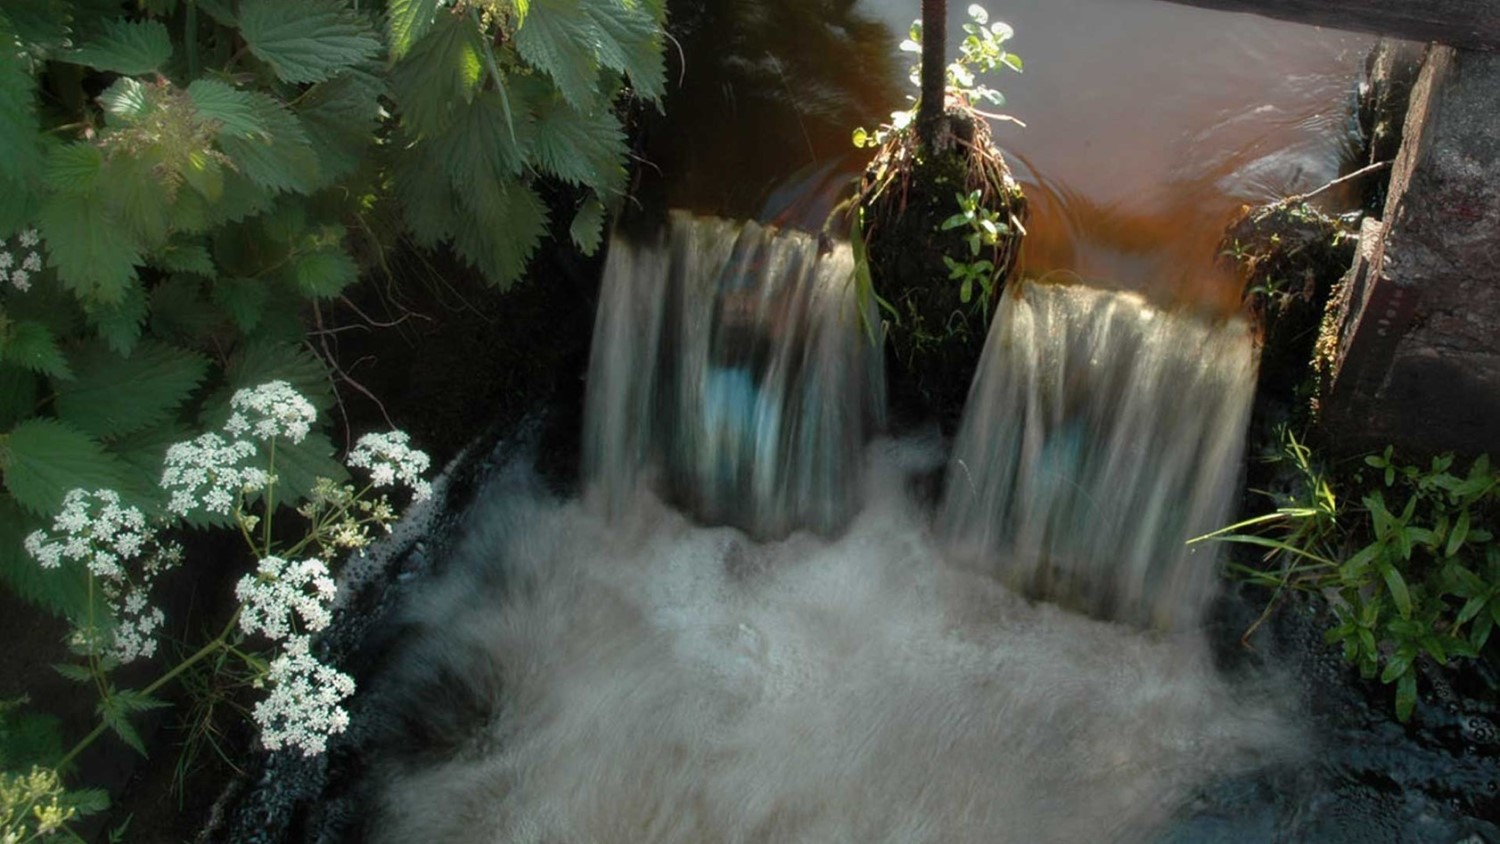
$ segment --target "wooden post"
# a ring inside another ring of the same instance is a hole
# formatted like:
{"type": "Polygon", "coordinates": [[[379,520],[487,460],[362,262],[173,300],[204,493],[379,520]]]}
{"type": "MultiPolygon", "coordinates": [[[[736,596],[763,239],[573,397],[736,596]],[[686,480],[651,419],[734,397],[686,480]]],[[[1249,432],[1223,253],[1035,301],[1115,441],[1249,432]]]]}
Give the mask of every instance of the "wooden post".
{"type": "Polygon", "coordinates": [[[922,51],[920,81],[920,98],[916,127],[921,145],[929,151],[933,149],[936,129],[945,111],[946,69],[945,51],[946,45],[946,0],[921,0],[922,35],[922,51]]]}
{"type": "Polygon", "coordinates": [[[1500,50],[1500,9],[1495,0],[1169,0],[1180,4],[1254,14],[1301,23],[1422,41],[1434,41],[1457,47],[1492,51],[1500,50]]]}

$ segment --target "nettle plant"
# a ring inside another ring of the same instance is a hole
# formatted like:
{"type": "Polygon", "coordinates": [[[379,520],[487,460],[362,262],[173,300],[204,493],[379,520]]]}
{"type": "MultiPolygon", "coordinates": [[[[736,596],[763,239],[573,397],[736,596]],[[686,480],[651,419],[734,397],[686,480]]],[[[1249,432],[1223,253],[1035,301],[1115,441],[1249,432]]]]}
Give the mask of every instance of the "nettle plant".
{"type": "Polygon", "coordinates": [[[1402,721],[1410,717],[1417,700],[1420,662],[1427,660],[1440,666],[1481,655],[1500,620],[1500,544],[1495,541],[1500,521],[1500,472],[1482,455],[1460,470],[1451,454],[1434,457],[1426,467],[1400,462],[1392,449],[1364,458],[1363,467],[1335,483],[1316,467],[1309,447],[1284,431],[1284,454],[1298,481],[1277,511],[1235,524],[1193,541],[1214,538],[1267,548],[1266,567],[1231,566],[1238,574],[1277,591],[1296,589],[1320,593],[1329,598],[1336,621],[1325,636],[1364,677],[1395,685],[1395,710],[1402,721]]]}
{"type": "MultiPolygon", "coordinates": [[[[334,405],[327,367],[304,342],[317,309],[334,306],[367,267],[386,272],[386,252],[408,245],[450,248],[497,286],[515,282],[560,211],[560,225],[586,253],[599,247],[607,213],[624,198],[627,149],[619,113],[627,97],[657,103],[664,92],[663,0],[400,0],[361,4],[343,0],[7,0],[0,10],[0,296],[0,575],[21,596],[77,617],[87,606],[84,582],[74,575],[36,572],[21,552],[21,539],[60,513],[69,489],[114,489],[125,506],[156,514],[166,503],[155,483],[167,445],[225,420],[233,392],[277,378],[289,381],[322,412],[334,405]]],[[[317,429],[280,455],[283,491],[306,495],[316,476],[342,478],[329,437],[317,429]]]]}
{"type": "Polygon", "coordinates": [[[362,479],[357,485],[319,477],[307,494],[288,495],[282,483],[283,455],[308,437],[316,422],[317,409],[286,382],[276,381],[234,393],[221,429],[168,447],[158,485],[169,501],[155,517],[125,503],[114,489],[70,489],[51,525],[28,534],[23,544],[39,569],[77,571],[97,599],[87,615],[74,621],[68,644],[77,661],[55,668],[97,694],[99,724],[70,750],[23,773],[0,774],[1,816],[27,816],[5,800],[31,801],[32,833],[58,827],[89,808],[102,808],[108,800],[86,792],[86,800],[63,790],[59,776],[84,748],[109,731],[143,755],[147,748],[130,720],[139,713],[167,705],[157,694],[201,663],[212,664],[221,685],[266,691],[250,712],[266,750],[293,749],[310,756],[324,752],[329,738],[345,730],[350,720],[342,702],[354,692],[353,678],[319,659],[313,637],[331,623],[338,590],[329,564],[367,547],[379,529],[388,531],[398,512],[387,491],[420,500],[430,495],[427,455],[412,448],[404,432],[364,435],[343,460],[362,479]],[[224,525],[237,530],[255,566],[235,586],[236,610],[215,636],[139,689],[123,688],[116,682],[116,668],[157,655],[167,616],[154,600],[153,585],[171,570],[191,563],[172,536],[186,525],[224,525]],[[294,530],[283,522],[296,515],[294,530]]]}

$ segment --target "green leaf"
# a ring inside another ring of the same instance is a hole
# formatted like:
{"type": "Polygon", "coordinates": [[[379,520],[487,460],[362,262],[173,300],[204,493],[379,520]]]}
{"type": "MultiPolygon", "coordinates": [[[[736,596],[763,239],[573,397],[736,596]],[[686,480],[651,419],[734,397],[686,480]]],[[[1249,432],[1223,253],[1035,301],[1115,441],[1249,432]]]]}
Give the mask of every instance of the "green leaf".
{"type": "Polygon", "coordinates": [[[54,190],[71,193],[86,194],[95,187],[104,164],[103,152],[95,145],[85,142],[76,142],[52,147],[48,154],[43,175],[46,184],[54,190]]]}
{"type": "MultiPolygon", "coordinates": [[[[6,152],[0,156],[0,177],[7,181],[23,182],[34,173],[40,159],[40,134],[35,112],[35,83],[27,60],[18,49],[9,48],[0,50],[0,149],[6,152]]],[[[0,14],[0,44],[14,45],[16,36],[4,16],[0,14]]]]}
{"type": "MultiPolygon", "coordinates": [[[[516,119],[508,123],[505,110],[498,93],[487,91],[477,95],[442,134],[433,138],[431,154],[444,162],[455,189],[461,191],[478,182],[508,182],[522,175],[536,141],[536,125],[529,111],[516,114],[516,119]]],[[[524,87],[516,93],[525,94],[524,87]]]]}
{"type": "Polygon", "coordinates": [[[467,20],[455,16],[443,15],[429,34],[418,42],[393,70],[391,79],[392,89],[403,123],[414,138],[436,135],[454,119],[455,111],[472,100],[483,72],[482,47],[478,34],[467,20]]]}
{"type": "Polygon", "coordinates": [[[1020,57],[1012,53],[1007,52],[1001,56],[1000,61],[1018,73],[1023,72],[1023,63],[1020,57]]]}
{"type": "Polygon", "coordinates": [[[623,192],[627,148],[625,135],[616,117],[606,109],[585,115],[560,99],[554,98],[549,102],[541,103],[535,114],[537,125],[534,157],[544,170],[566,181],[590,187],[602,197],[608,198],[623,192]]]}
{"type": "Polygon", "coordinates": [[[276,446],[275,471],[278,478],[276,497],[278,501],[289,503],[307,498],[316,484],[317,478],[322,477],[341,483],[348,479],[347,469],[335,457],[335,450],[329,438],[323,433],[312,432],[300,443],[278,442],[276,446]]]}
{"type": "Polygon", "coordinates": [[[146,478],[157,479],[161,477],[165,453],[171,445],[192,439],[196,433],[174,419],[163,424],[111,439],[106,448],[139,475],[146,478]]]}
{"type": "Polygon", "coordinates": [[[71,681],[83,684],[91,684],[94,680],[94,674],[86,668],[78,665],[64,663],[51,666],[56,673],[71,681]]]}
{"type": "Polygon", "coordinates": [[[1406,582],[1394,565],[1387,561],[1381,560],[1377,566],[1393,598],[1402,617],[1409,618],[1411,614],[1411,599],[1406,582]]]}
{"type": "Polygon", "coordinates": [[[186,401],[207,375],[208,361],[198,354],[153,341],[143,341],[129,357],[123,357],[98,344],[85,345],[74,357],[77,376],[72,382],[60,386],[56,400],[59,417],[87,433],[102,437],[120,436],[164,422],[186,401]]]}
{"type": "Polygon", "coordinates": [[[364,161],[377,132],[381,110],[379,97],[384,93],[384,81],[380,77],[355,70],[348,72],[309,88],[297,101],[296,112],[302,122],[318,160],[321,174],[325,180],[337,179],[357,169],[364,161]]]}
{"type": "Polygon", "coordinates": [[[242,0],[238,16],[240,32],[251,52],[269,65],[282,80],[292,83],[310,83],[323,81],[356,64],[376,58],[382,49],[378,37],[346,4],[335,0],[242,0]]]}
{"type": "Polygon", "coordinates": [[[218,124],[219,135],[247,139],[267,139],[270,129],[260,117],[255,98],[248,92],[242,91],[224,82],[213,79],[197,79],[188,86],[188,93],[200,117],[218,124]]]}
{"type": "Polygon", "coordinates": [[[1383,684],[1389,684],[1408,672],[1411,668],[1412,654],[1404,650],[1392,655],[1387,662],[1384,670],[1381,675],[1380,679],[1383,684]]]}
{"type": "Polygon", "coordinates": [[[507,191],[499,185],[474,185],[460,197],[469,213],[460,215],[453,243],[461,256],[481,271],[490,283],[503,289],[521,277],[530,258],[547,227],[547,208],[531,188],[523,184],[512,184],[507,191]]]}
{"type": "Polygon", "coordinates": [[[50,329],[42,323],[25,320],[13,323],[0,338],[0,361],[18,366],[31,371],[61,379],[73,377],[71,371],[50,329]]]}
{"type": "Polygon", "coordinates": [[[152,333],[162,338],[180,340],[190,345],[204,341],[223,326],[223,315],[203,296],[203,280],[194,274],[175,274],[152,289],[150,300],[150,325],[152,333]]]}
{"type": "Polygon", "coordinates": [[[9,460],[4,470],[5,486],[23,508],[35,514],[47,516],[57,512],[66,493],[73,488],[118,490],[123,495],[139,495],[139,483],[131,477],[126,466],[105,451],[96,441],[80,430],[64,422],[34,417],[19,424],[10,433],[7,442],[9,460]]]}
{"type": "Polygon", "coordinates": [[[592,16],[580,0],[533,0],[525,22],[517,30],[514,41],[517,51],[526,62],[550,76],[566,101],[582,112],[593,112],[600,100],[597,84],[599,61],[595,50],[600,34],[592,16]]]}
{"type": "Polygon", "coordinates": [[[120,118],[127,124],[137,122],[149,115],[153,108],[149,92],[143,84],[131,77],[122,77],[115,80],[99,97],[99,101],[109,115],[120,118]]]}
{"type": "Polygon", "coordinates": [[[156,71],[170,59],[172,54],[171,37],[165,25],[155,20],[135,21],[116,19],[104,22],[102,36],[89,41],[65,57],[68,62],[90,66],[96,69],[128,75],[139,75],[156,71]]]}
{"type": "MultiPolygon", "coordinates": [[[[448,163],[434,148],[437,144],[419,144],[394,161],[395,188],[402,208],[403,218],[415,242],[423,247],[432,248],[451,236],[459,225],[459,197],[448,174],[448,163]]],[[[499,189],[498,183],[483,184],[477,189],[487,191],[499,189]]]]}
{"type": "Polygon", "coordinates": [[[1409,719],[1414,709],[1416,701],[1417,680],[1415,672],[1408,671],[1400,677],[1397,688],[1396,709],[1398,720],[1404,723],[1409,719]]]}
{"type": "Polygon", "coordinates": [[[169,706],[167,702],[150,696],[139,691],[126,689],[115,692],[112,696],[115,703],[121,711],[131,713],[148,711],[169,706]]]}
{"type": "Polygon", "coordinates": [[[200,242],[175,242],[169,244],[156,255],[157,263],[166,270],[176,273],[191,273],[208,278],[217,277],[217,269],[207,247],[200,242]]]}
{"type": "Polygon", "coordinates": [[[219,144],[240,171],[253,182],[270,190],[279,192],[310,193],[319,186],[320,175],[317,157],[299,120],[283,104],[264,94],[250,93],[255,119],[267,128],[264,136],[250,137],[220,135],[219,144]]]}
{"type": "Polygon", "coordinates": [[[322,414],[335,405],[328,371],[323,362],[299,344],[253,342],[245,344],[224,370],[228,386],[205,409],[204,421],[215,427],[227,418],[229,397],[235,390],[255,387],[273,380],[285,380],[322,414]]]}
{"type": "Polygon", "coordinates": [[[86,614],[89,601],[89,592],[85,568],[79,566],[65,566],[54,569],[44,569],[23,548],[23,538],[44,525],[41,520],[23,512],[9,496],[0,496],[0,583],[22,599],[53,614],[78,618],[86,614]]]}
{"type": "Polygon", "coordinates": [[[8,429],[23,419],[33,414],[39,400],[38,377],[30,371],[15,365],[0,363],[0,430],[8,429]]]}
{"type": "Polygon", "coordinates": [[[388,16],[388,36],[391,58],[398,61],[432,28],[439,0],[390,0],[388,16]]]}
{"type": "Polygon", "coordinates": [[[116,155],[107,159],[95,194],[104,205],[114,223],[134,235],[143,252],[165,243],[170,230],[172,196],[152,157],[137,158],[133,155],[116,155]]]}
{"type": "Polygon", "coordinates": [[[114,695],[102,700],[98,706],[98,713],[103,723],[111,729],[124,743],[143,757],[148,757],[144,743],[135,729],[128,721],[128,713],[115,702],[114,695]]]}
{"type": "Polygon", "coordinates": [[[264,282],[251,278],[226,278],[218,278],[214,283],[212,294],[213,301],[229,313],[231,319],[242,331],[249,332],[254,330],[259,323],[265,310],[269,289],[264,282]]]}
{"type": "Polygon", "coordinates": [[[135,267],[142,259],[142,249],[128,231],[108,214],[101,203],[89,196],[58,193],[46,198],[40,212],[39,225],[59,279],[82,300],[95,299],[101,302],[119,302],[134,277],[135,267]]]}
{"type": "Polygon", "coordinates": [[[358,267],[350,256],[341,249],[331,249],[300,255],[293,260],[292,277],[298,289],[308,296],[327,298],[337,296],[346,287],[358,279],[358,267]]]}
{"type": "Polygon", "coordinates": [[[594,25],[594,38],[599,60],[604,66],[626,74],[637,93],[649,101],[658,102],[665,93],[666,74],[662,32],[651,12],[643,7],[615,0],[584,0],[583,8],[594,25]]]}
{"type": "Polygon", "coordinates": [[[590,194],[581,205],[570,227],[570,235],[573,241],[585,255],[592,256],[598,249],[603,239],[605,216],[605,210],[597,195],[590,194]]]}
{"type": "Polygon", "coordinates": [[[1469,533],[1470,525],[1470,513],[1468,509],[1464,509],[1457,519],[1449,535],[1443,554],[1448,557],[1453,557],[1462,546],[1469,533]]]}
{"type": "Polygon", "coordinates": [[[138,282],[132,281],[119,302],[108,304],[89,304],[85,306],[85,312],[90,322],[109,348],[122,355],[130,354],[140,337],[146,321],[148,308],[145,292],[138,282]]]}

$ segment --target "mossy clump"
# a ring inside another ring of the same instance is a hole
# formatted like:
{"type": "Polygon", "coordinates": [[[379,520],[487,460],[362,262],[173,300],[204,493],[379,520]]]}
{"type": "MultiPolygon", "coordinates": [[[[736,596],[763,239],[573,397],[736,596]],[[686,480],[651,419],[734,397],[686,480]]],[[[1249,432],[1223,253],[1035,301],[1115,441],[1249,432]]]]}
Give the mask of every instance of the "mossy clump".
{"type": "Polygon", "coordinates": [[[936,417],[947,432],[956,427],[1004,282],[1015,265],[1025,228],[1026,200],[998,149],[993,146],[988,125],[966,109],[954,108],[942,117],[931,151],[920,144],[914,127],[892,132],[881,143],[862,180],[857,197],[872,287],[881,298],[891,405],[899,418],[936,417]],[[994,221],[995,233],[985,234],[978,224],[949,222],[963,212],[962,201],[975,195],[980,216],[994,221]],[[980,278],[965,291],[955,266],[985,263],[980,278]],[[970,241],[977,234],[983,235],[977,248],[970,241]]]}

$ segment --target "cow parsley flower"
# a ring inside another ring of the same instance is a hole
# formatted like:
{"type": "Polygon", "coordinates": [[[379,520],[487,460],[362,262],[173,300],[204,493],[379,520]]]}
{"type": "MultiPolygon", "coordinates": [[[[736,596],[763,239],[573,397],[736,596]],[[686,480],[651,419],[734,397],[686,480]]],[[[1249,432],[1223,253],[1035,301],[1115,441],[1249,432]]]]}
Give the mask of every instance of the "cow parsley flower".
{"type": "Polygon", "coordinates": [[[295,621],[300,618],[300,633],[309,633],[323,630],[331,620],[330,606],[336,594],[336,586],[322,560],[289,561],[275,556],[267,556],[260,561],[256,573],[244,576],[236,586],[235,594],[243,606],[238,625],[247,634],[262,633],[270,639],[278,641],[294,637],[298,631],[295,621]]]}
{"type": "MultiPolygon", "coordinates": [[[[139,509],[124,505],[119,494],[109,489],[92,491],[75,489],[68,492],[50,530],[37,530],[23,540],[23,546],[43,568],[56,569],[66,563],[82,564],[93,577],[115,624],[109,650],[122,664],[154,655],[157,646],[156,635],[166,620],[163,612],[149,603],[149,592],[157,576],[181,561],[181,548],[161,543],[139,509]]],[[[92,649],[101,637],[92,631],[79,639],[92,649]]]]}
{"type": "Polygon", "coordinates": [[[374,433],[363,435],[345,460],[349,466],[368,470],[374,487],[392,486],[398,483],[410,487],[416,500],[423,500],[430,496],[431,486],[421,476],[430,466],[430,459],[426,453],[410,447],[408,435],[400,430],[387,433],[374,433]]]}
{"type": "Polygon", "coordinates": [[[355,691],[353,678],[312,657],[309,637],[297,636],[290,639],[282,653],[271,662],[267,678],[272,686],[269,695],[253,707],[252,716],[261,729],[262,744],[269,750],[296,747],[307,757],[325,753],[328,738],[344,732],[349,724],[349,714],[340,704],[355,691]]]}
{"type": "Polygon", "coordinates": [[[316,410],[308,400],[298,393],[285,381],[273,381],[251,389],[243,389],[236,392],[231,399],[232,412],[223,429],[231,435],[238,437],[247,433],[264,442],[283,437],[293,443],[299,443],[307,436],[316,417],[316,410]]]}
{"type": "Polygon", "coordinates": [[[42,267],[41,255],[36,251],[40,238],[35,229],[29,229],[20,233],[17,239],[19,248],[13,250],[8,248],[4,239],[0,239],[0,284],[8,281],[17,289],[23,292],[30,289],[33,275],[41,271],[42,267]],[[24,258],[18,257],[25,251],[24,258]]]}
{"type": "Polygon", "coordinates": [[[243,465],[256,455],[253,443],[242,440],[227,441],[216,433],[206,433],[193,440],[172,445],[166,452],[164,469],[160,486],[171,494],[167,509],[178,516],[186,516],[199,507],[211,513],[228,515],[240,496],[260,491],[271,479],[263,469],[243,465]]]}

